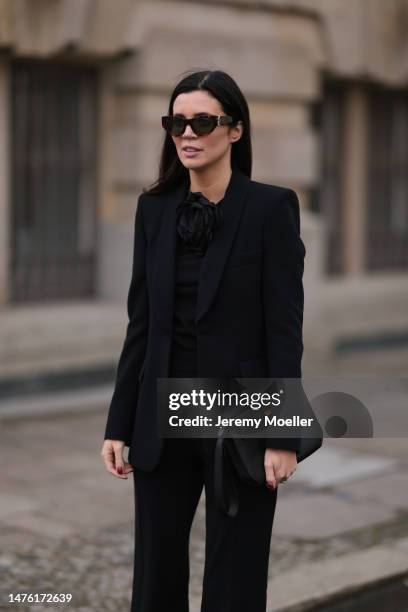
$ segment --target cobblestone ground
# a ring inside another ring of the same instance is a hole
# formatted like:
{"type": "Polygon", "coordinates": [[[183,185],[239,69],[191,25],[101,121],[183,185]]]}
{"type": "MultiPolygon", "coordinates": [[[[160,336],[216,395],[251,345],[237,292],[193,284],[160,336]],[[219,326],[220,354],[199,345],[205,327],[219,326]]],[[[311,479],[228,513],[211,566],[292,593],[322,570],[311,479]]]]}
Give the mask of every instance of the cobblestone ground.
{"type": "MultiPolygon", "coordinates": [[[[2,552],[0,559],[1,588],[3,605],[0,609],[21,611],[58,610],[65,607],[80,612],[113,612],[128,610],[130,606],[133,554],[133,524],[125,524],[103,529],[89,529],[68,538],[58,539],[39,537],[19,529],[1,529],[2,552]],[[62,604],[57,606],[34,604],[23,606],[12,604],[7,605],[8,593],[72,593],[73,599],[69,606],[62,604]]],[[[326,558],[364,548],[379,542],[385,543],[408,534],[408,526],[405,520],[405,526],[400,522],[372,529],[363,529],[349,537],[332,538],[321,543],[290,540],[286,538],[273,538],[270,565],[271,576],[311,560],[326,558]]],[[[203,503],[200,507],[192,536],[191,557],[191,612],[199,612],[200,593],[204,552],[202,525],[203,503]]]]}

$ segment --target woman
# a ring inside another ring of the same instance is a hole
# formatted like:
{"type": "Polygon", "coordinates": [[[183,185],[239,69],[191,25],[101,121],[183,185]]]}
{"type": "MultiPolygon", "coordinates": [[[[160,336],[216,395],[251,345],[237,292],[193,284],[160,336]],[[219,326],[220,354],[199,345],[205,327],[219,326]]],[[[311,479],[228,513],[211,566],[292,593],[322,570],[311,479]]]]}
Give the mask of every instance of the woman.
{"type": "Polygon", "coordinates": [[[302,282],[305,248],[300,237],[299,202],[294,190],[250,180],[252,161],[249,109],[246,100],[234,80],[223,71],[202,71],[185,76],[172,92],[168,115],[161,120],[166,131],[158,182],[139,197],[136,215],[132,276],[127,302],[129,321],[108,416],[102,453],[108,472],[123,480],[133,471],[135,494],[136,534],[132,607],[133,612],[188,612],[189,529],[204,486],[206,501],[206,552],[201,612],[265,612],[269,551],[278,485],[294,474],[299,439],[266,439],[264,459],[266,486],[255,488],[238,482],[240,504],[238,514],[231,519],[215,504],[213,472],[215,438],[161,438],[158,434],[156,378],[161,377],[301,377],[303,301],[302,282]],[[128,463],[122,457],[125,445],[130,447],[128,463]]]}

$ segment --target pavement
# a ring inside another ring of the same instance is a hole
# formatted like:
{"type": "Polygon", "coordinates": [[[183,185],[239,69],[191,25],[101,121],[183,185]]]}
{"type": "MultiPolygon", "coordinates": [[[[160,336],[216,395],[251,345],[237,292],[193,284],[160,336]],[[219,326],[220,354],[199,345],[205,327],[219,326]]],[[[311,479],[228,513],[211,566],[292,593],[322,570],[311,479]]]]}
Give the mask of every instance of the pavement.
{"type": "MultiPolygon", "coordinates": [[[[80,612],[105,612],[130,609],[134,537],[133,480],[117,480],[105,471],[100,454],[105,423],[108,388],[101,389],[10,400],[14,403],[14,413],[7,401],[0,422],[1,432],[0,469],[0,610],[61,610],[64,604],[26,605],[9,604],[9,593],[71,593],[74,599],[66,608],[80,612]]],[[[288,483],[279,487],[270,558],[268,612],[297,612],[309,610],[331,610],[331,606],[346,596],[355,602],[361,593],[397,579],[408,585],[408,446],[406,437],[367,439],[326,439],[323,448],[300,466],[288,483]]],[[[199,612],[204,558],[204,493],[194,520],[190,545],[191,575],[190,588],[191,612],[199,612]]],[[[384,355],[360,354],[354,358],[354,369],[365,363],[374,372],[378,361],[384,370],[384,355]]],[[[392,352],[390,371],[398,375],[397,362],[403,372],[407,352],[392,352]]],[[[331,371],[353,371],[353,365],[348,358],[330,363],[331,371]]],[[[406,608],[393,606],[393,612],[408,609],[408,588],[398,590],[406,608]]],[[[349,610],[366,609],[373,612],[374,607],[358,608],[352,604],[349,610]]]]}
{"type": "MultiPolygon", "coordinates": [[[[6,605],[8,593],[27,592],[73,593],[74,601],[68,608],[80,611],[127,610],[130,602],[133,553],[133,480],[119,481],[105,472],[99,455],[105,415],[97,412],[55,416],[7,421],[2,424],[0,535],[2,546],[0,557],[2,609],[30,609],[6,605]]],[[[356,440],[327,440],[319,453],[298,469],[291,482],[280,486],[272,540],[270,566],[269,611],[292,609],[301,603],[324,600],[338,594],[340,585],[346,591],[353,583],[365,584],[408,571],[408,491],[407,482],[408,450],[401,445],[392,453],[395,440],[371,440],[371,449],[359,448],[356,440]],[[336,459],[341,465],[332,484],[324,480],[321,486],[310,478],[311,471],[325,472],[336,459]],[[371,457],[375,463],[376,471],[369,469],[371,457]]],[[[194,521],[191,542],[191,611],[199,611],[204,553],[204,494],[194,521]]]]}

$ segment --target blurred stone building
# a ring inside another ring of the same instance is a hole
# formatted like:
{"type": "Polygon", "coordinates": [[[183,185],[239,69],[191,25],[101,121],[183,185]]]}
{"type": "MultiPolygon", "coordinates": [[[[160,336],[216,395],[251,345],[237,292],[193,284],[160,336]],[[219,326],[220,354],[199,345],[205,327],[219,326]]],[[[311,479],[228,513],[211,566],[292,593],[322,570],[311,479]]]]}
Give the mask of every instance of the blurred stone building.
{"type": "Polygon", "coordinates": [[[0,0],[0,365],[2,378],[81,368],[100,368],[116,362],[125,327],[125,299],[130,277],[134,213],[140,190],[155,180],[163,135],[159,117],[166,113],[170,90],[187,69],[224,69],[235,78],[249,100],[253,127],[254,179],[289,186],[298,192],[302,208],[302,236],[307,248],[305,283],[305,359],[318,359],[343,348],[404,345],[408,339],[408,0],[222,0],[218,1],[94,0],[0,0]]]}

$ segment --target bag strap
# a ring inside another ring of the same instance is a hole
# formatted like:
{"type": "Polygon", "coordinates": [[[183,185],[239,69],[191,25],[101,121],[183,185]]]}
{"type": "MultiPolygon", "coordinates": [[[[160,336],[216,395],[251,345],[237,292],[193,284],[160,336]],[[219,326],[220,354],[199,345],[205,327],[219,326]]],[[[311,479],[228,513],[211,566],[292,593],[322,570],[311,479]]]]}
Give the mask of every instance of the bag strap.
{"type": "Polygon", "coordinates": [[[227,456],[228,451],[225,442],[227,441],[221,436],[219,436],[216,442],[214,460],[214,489],[215,501],[219,508],[232,518],[237,514],[239,507],[239,502],[237,488],[231,473],[231,469],[229,472],[230,478],[228,483],[225,475],[228,470],[227,463],[227,456]],[[230,494],[227,500],[227,488],[229,488],[230,494]]]}

